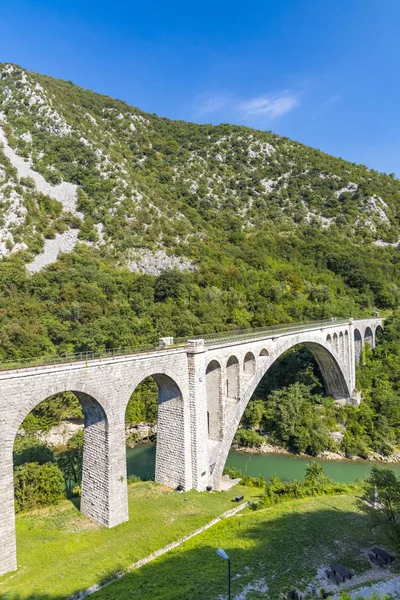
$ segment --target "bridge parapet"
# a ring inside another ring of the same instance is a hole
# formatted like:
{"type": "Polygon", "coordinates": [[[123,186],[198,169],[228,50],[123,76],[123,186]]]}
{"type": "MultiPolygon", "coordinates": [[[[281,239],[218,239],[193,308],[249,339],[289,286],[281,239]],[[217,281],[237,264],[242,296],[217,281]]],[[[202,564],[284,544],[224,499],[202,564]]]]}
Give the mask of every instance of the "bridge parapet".
{"type": "Polygon", "coordinates": [[[22,358],[0,361],[0,373],[6,371],[21,371],[27,369],[39,369],[51,366],[76,363],[90,363],[94,361],[101,361],[105,363],[119,359],[135,359],[139,356],[152,356],[160,352],[170,352],[176,349],[186,350],[191,352],[194,344],[202,341],[206,349],[221,346],[233,345],[265,339],[272,339],[307,331],[334,329],[343,325],[353,323],[360,328],[364,334],[367,328],[377,324],[382,328],[384,319],[377,317],[365,319],[330,319],[308,323],[281,325],[243,330],[230,330],[223,332],[185,338],[161,337],[157,343],[131,347],[121,347],[103,350],[97,352],[91,351],[58,355],[50,355],[33,358],[22,358]]]}

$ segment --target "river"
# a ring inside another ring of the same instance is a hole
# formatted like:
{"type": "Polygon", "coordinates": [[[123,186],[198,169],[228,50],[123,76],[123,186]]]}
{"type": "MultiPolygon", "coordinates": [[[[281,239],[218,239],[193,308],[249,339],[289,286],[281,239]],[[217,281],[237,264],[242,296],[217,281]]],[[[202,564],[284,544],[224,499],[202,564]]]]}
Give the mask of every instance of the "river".
{"type": "MultiPolygon", "coordinates": [[[[243,473],[253,476],[262,475],[266,480],[276,473],[283,480],[303,479],[305,466],[312,459],[283,454],[252,454],[230,450],[226,466],[239,468],[243,473]]],[[[376,465],[393,469],[396,475],[400,476],[400,464],[388,464],[362,460],[346,461],[317,460],[323,465],[325,474],[334,480],[340,482],[349,482],[367,477],[372,467],[376,465]]],[[[155,463],[155,444],[146,444],[127,449],[127,464],[128,476],[135,475],[143,479],[154,479],[155,463]]]]}

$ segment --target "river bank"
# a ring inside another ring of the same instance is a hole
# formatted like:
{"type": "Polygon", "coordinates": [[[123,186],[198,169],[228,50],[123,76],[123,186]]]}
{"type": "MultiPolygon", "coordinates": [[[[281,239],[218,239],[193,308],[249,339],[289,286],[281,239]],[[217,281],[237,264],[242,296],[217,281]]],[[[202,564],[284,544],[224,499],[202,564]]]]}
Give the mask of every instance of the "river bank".
{"type": "Polygon", "coordinates": [[[296,457],[312,459],[315,458],[322,460],[343,461],[367,461],[389,463],[400,463],[400,452],[392,455],[386,456],[374,453],[365,458],[358,456],[346,456],[344,452],[338,450],[335,452],[329,451],[325,451],[319,454],[315,457],[304,453],[295,454],[283,447],[278,446],[266,443],[265,443],[260,446],[253,447],[237,446],[232,446],[232,449],[236,451],[252,454],[281,454],[296,457]]]}
{"type": "MultiPolygon", "coordinates": [[[[39,430],[34,433],[41,443],[51,447],[61,447],[66,446],[71,439],[84,429],[84,424],[82,420],[78,419],[64,419],[60,424],[52,427],[47,430],[39,430]]],[[[135,425],[127,425],[125,430],[126,444],[128,448],[133,448],[137,445],[150,443],[156,441],[157,429],[157,424],[139,423],[135,425]]],[[[21,428],[17,434],[23,438],[27,433],[21,428]]]]}

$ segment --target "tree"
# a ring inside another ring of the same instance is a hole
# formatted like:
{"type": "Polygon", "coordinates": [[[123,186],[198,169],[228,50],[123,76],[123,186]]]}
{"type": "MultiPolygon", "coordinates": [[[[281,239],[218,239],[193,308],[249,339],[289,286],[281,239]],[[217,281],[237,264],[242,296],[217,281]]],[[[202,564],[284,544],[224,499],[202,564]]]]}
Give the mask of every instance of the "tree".
{"type": "Polygon", "coordinates": [[[386,525],[389,533],[396,543],[400,548],[400,478],[396,477],[392,470],[373,467],[370,476],[365,482],[364,489],[364,493],[359,502],[360,507],[375,523],[386,525]]]}
{"type": "Polygon", "coordinates": [[[306,465],[305,472],[304,485],[312,490],[317,493],[321,492],[331,482],[324,473],[322,465],[313,460],[306,465]]]}

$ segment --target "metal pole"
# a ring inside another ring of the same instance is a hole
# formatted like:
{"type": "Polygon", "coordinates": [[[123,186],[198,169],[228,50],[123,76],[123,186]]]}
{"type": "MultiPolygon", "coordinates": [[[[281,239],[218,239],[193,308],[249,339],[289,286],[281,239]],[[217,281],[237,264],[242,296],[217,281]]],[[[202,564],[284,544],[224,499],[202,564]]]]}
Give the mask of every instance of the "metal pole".
{"type": "Polygon", "coordinates": [[[231,581],[230,564],[230,560],[228,557],[228,600],[231,600],[231,581]]]}

